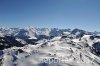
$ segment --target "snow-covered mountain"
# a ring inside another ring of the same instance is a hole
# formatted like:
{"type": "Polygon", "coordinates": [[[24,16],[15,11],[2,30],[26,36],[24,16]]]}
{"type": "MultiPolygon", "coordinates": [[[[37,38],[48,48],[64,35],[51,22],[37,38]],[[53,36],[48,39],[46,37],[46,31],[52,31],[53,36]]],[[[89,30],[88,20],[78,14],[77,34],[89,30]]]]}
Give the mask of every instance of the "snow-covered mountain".
{"type": "Polygon", "coordinates": [[[2,28],[0,30],[0,66],[86,66],[84,65],[93,66],[100,66],[100,36],[99,32],[90,32],[78,29],[72,29],[74,30],[68,29],[60,29],[54,28],[50,29],[46,28],[30,28],[24,29],[14,28],[10,28],[6,29],[2,28]]]}

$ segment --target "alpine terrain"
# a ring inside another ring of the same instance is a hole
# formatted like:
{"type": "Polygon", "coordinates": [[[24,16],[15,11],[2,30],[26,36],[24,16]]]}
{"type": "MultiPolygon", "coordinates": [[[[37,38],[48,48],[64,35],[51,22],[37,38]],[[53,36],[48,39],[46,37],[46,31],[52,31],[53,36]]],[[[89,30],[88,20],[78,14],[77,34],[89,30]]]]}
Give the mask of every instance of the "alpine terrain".
{"type": "Polygon", "coordinates": [[[0,28],[0,66],[100,66],[100,33],[98,32],[90,32],[79,29],[72,29],[74,30],[68,29],[64,29],[50,28],[52,29],[44,28],[28,28],[24,29],[16,28],[0,28]]]}

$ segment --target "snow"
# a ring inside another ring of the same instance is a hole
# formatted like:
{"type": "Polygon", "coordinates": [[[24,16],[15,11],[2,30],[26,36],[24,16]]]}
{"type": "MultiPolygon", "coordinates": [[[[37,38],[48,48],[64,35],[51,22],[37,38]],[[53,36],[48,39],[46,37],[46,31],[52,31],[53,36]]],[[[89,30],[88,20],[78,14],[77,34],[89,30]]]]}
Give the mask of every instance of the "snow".
{"type": "MultiPolygon", "coordinates": [[[[91,48],[94,43],[96,42],[100,42],[100,39],[98,38],[94,38],[94,40],[91,40],[90,37],[92,35],[84,35],[84,36],[79,38],[75,38],[75,35],[71,34],[70,36],[74,38],[67,37],[62,39],[60,33],[57,37],[57,35],[50,39],[42,39],[35,42],[37,44],[26,44],[25,40],[17,37],[16,40],[26,45],[21,47],[12,47],[1,50],[0,51],[0,59],[2,59],[2,61],[0,61],[1,62],[3,63],[0,66],[100,66],[100,56],[98,56],[92,53],[90,48],[91,48]],[[21,53],[19,50],[19,49],[22,51],[21,53]],[[87,46],[88,45],[90,46],[87,46]]],[[[50,34],[49,34],[51,30],[47,29],[48,28],[44,29],[39,29],[31,28],[26,30],[28,30],[29,31],[25,34],[24,35],[29,37],[31,37],[27,39],[38,39],[37,36],[39,35],[43,35],[50,36],[50,34]]],[[[69,35],[70,33],[69,31],[67,34],[67,32],[64,33],[69,35]]],[[[14,35],[14,36],[16,35],[12,32],[11,34],[13,33],[14,35]]],[[[59,31],[58,29],[55,31],[59,31]]]]}
{"type": "MultiPolygon", "coordinates": [[[[60,41],[56,39],[56,41],[48,43],[51,44],[51,47],[50,45],[48,46],[43,47],[45,48],[41,47],[39,48],[32,45],[27,45],[27,49],[26,46],[24,48],[26,49],[21,48],[26,52],[17,55],[18,58],[16,62],[18,66],[33,66],[31,65],[39,66],[39,63],[40,65],[42,59],[40,58],[48,58],[48,63],[47,64],[51,66],[52,66],[52,64],[49,60],[51,58],[56,58],[60,59],[60,62],[62,58],[63,60],[62,62],[62,63],[58,63],[62,66],[67,66],[68,64],[73,65],[82,66],[86,65],[91,66],[100,66],[94,62],[92,64],[91,61],[88,57],[89,57],[93,60],[99,59],[98,60],[99,63],[100,59],[100,58],[94,55],[88,51],[82,50],[76,49],[78,48],[73,47],[66,43],[66,44],[62,42],[64,41],[60,41]],[[80,53],[82,55],[82,59],[80,55],[80,53]],[[64,61],[65,61],[67,62],[63,63],[64,61]],[[53,44],[53,47],[52,45],[53,44]],[[35,52],[36,51],[38,52],[35,52]]],[[[14,65],[13,61],[12,63],[13,57],[12,55],[6,55],[6,54],[5,52],[4,58],[5,58],[3,62],[4,62],[3,66],[14,66],[14,65]]]]}
{"type": "Polygon", "coordinates": [[[62,39],[61,38],[61,36],[56,36],[58,37],[55,37],[52,39],[53,41],[58,40],[62,39]]]}
{"type": "Polygon", "coordinates": [[[71,33],[69,32],[63,32],[64,35],[69,35],[71,33]]]}
{"type": "Polygon", "coordinates": [[[74,39],[71,41],[76,42],[78,43],[79,41],[80,43],[79,39],[74,39]]]}

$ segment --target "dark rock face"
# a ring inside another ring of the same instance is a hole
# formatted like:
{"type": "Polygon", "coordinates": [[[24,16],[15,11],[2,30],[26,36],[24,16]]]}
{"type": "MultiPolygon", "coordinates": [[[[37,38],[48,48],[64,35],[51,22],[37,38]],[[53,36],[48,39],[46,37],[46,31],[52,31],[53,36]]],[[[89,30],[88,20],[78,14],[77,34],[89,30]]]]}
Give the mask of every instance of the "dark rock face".
{"type": "Polygon", "coordinates": [[[76,38],[83,37],[84,35],[85,33],[86,35],[86,31],[78,29],[75,29],[70,33],[76,35],[76,38]],[[77,33],[78,33],[78,34],[77,35],[77,33]]]}
{"type": "Polygon", "coordinates": [[[90,39],[93,40],[94,40],[94,36],[90,36],[90,39]]]}
{"type": "Polygon", "coordinates": [[[33,44],[34,45],[36,41],[39,41],[36,39],[26,39],[28,40],[24,40],[29,44],[33,44]]]}
{"type": "Polygon", "coordinates": [[[21,49],[18,49],[19,54],[20,53],[22,53],[25,52],[21,49]]]}
{"type": "Polygon", "coordinates": [[[67,38],[67,36],[63,36],[60,38],[67,38]]]}
{"type": "Polygon", "coordinates": [[[96,36],[94,37],[100,39],[100,36],[96,36]]]}
{"type": "Polygon", "coordinates": [[[3,55],[3,51],[1,49],[0,52],[0,56],[3,55]]]}
{"type": "Polygon", "coordinates": [[[97,42],[93,44],[92,47],[93,51],[95,54],[100,56],[100,42],[97,42]]]}
{"type": "Polygon", "coordinates": [[[90,36],[90,39],[92,40],[96,39],[94,38],[100,39],[100,36],[90,36]]]}
{"type": "Polygon", "coordinates": [[[49,39],[49,36],[43,35],[39,35],[38,38],[38,40],[45,39],[49,39]]]}
{"type": "Polygon", "coordinates": [[[0,50],[2,50],[6,48],[9,48],[15,46],[19,47],[24,46],[22,44],[15,39],[15,37],[9,36],[3,36],[5,37],[0,37],[0,50]]]}

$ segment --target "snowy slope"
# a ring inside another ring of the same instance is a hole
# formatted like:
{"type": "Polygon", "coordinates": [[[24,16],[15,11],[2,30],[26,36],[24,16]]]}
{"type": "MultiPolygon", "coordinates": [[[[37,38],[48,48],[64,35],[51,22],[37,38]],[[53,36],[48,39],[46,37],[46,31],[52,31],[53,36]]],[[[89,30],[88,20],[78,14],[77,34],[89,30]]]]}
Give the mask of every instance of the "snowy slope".
{"type": "Polygon", "coordinates": [[[100,66],[100,36],[95,34],[95,36],[93,33],[93,35],[88,32],[76,29],[71,31],[63,29],[62,30],[58,29],[51,29],[51,30],[46,28],[40,29],[32,28],[28,28],[30,29],[14,29],[14,31],[13,33],[11,28],[11,33],[8,29],[9,34],[14,38],[15,41],[21,44],[20,46],[16,46],[18,45],[12,41],[5,36],[5,35],[9,35],[5,32],[7,31],[2,32],[4,29],[0,32],[4,34],[1,35],[2,38],[2,35],[5,39],[0,38],[0,47],[2,47],[2,45],[4,45],[3,47],[6,49],[4,49],[0,50],[0,66],[100,66]],[[12,45],[13,42],[13,46],[11,46],[8,48],[7,48],[4,47],[7,43],[7,45],[12,45]],[[32,44],[30,44],[31,41],[34,41],[35,42],[32,44]],[[5,41],[5,45],[1,42],[4,41],[5,41]],[[50,38],[47,38],[43,37],[44,36],[46,36],[50,38]],[[42,38],[40,39],[40,37],[38,37],[42,35],[42,38]],[[30,42],[27,42],[28,39],[30,42]],[[53,36],[52,38],[49,37],[53,36]],[[38,41],[36,39],[39,39],[38,41]],[[11,41],[10,42],[10,43],[7,42],[11,41]]]}

